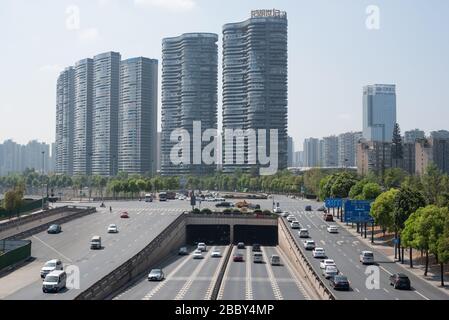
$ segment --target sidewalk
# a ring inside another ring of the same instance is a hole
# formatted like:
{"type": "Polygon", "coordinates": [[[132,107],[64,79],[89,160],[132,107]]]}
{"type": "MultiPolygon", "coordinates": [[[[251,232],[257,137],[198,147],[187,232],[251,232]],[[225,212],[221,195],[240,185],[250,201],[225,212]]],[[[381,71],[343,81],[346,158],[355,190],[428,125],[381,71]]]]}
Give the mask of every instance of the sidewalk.
{"type": "MultiPolygon", "coordinates": [[[[409,253],[407,247],[404,251],[404,265],[397,261],[396,264],[411,273],[443,292],[447,294],[449,299],[449,277],[446,272],[444,277],[445,285],[444,289],[440,286],[441,282],[440,277],[440,266],[438,265],[432,264],[433,260],[429,258],[429,265],[427,277],[424,276],[425,265],[423,264],[424,260],[420,258],[420,251],[416,250],[413,250],[413,268],[410,268],[409,253]]],[[[394,247],[391,246],[385,241],[374,238],[374,244],[371,243],[371,229],[368,227],[367,234],[367,238],[362,237],[357,231],[355,223],[353,228],[335,217],[335,221],[340,227],[345,228],[348,232],[357,237],[365,244],[386,256],[390,261],[395,262],[394,255],[394,247]]]]}

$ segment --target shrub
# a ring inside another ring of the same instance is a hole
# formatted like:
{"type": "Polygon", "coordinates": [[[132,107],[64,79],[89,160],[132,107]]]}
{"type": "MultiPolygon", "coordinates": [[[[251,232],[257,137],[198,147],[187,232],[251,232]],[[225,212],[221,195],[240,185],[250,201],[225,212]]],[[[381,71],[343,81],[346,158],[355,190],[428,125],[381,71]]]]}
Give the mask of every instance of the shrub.
{"type": "Polygon", "coordinates": [[[197,214],[201,213],[199,212],[201,211],[197,208],[196,208],[192,210],[192,213],[197,214]]]}
{"type": "Polygon", "coordinates": [[[202,214],[212,214],[212,211],[208,208],[203,208],[201,211],[202,214]]]}
{"type": "Polygon", "coordinates": [[[264,210],[262,213],[262,214],[267,215],[271,215],[272,214],[271,211],[267,210],[264,210]]]}

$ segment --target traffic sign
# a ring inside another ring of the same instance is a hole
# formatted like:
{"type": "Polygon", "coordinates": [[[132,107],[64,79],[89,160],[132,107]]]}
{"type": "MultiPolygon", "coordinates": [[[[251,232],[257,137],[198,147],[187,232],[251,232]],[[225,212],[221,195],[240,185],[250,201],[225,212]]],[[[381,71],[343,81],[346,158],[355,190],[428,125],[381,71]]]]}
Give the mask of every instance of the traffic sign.
{"type": "Polygon", "coordinates": [[[328,208],[341,208],[343,203],[342,199],[340,198],[329,198],[325,199],[325,206],[328,208]]]}
{"type": "Polygon", "coordinates": [[[364,200],[349,200],[345,202],[344,210],[344,221],[347,222],[363,223],[367,222],[371,223],[375,221],[370,214],[371,202],[364,200]]]}

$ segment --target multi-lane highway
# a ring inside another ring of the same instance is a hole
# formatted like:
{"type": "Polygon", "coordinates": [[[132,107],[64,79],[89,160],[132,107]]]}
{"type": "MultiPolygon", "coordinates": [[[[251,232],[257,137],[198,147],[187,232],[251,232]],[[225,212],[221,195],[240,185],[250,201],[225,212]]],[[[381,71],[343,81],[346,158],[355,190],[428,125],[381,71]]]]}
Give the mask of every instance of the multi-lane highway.
{"type": "Polygon", "coordinates": [[[81,292],[126,261],[145,247],[167,226],[180,214],[189,208],[189,203],[184,201],[168,202],[160,202],[156,201],[151,203],[141,202],[137,201],[115,202],[106,203],[107,209],[99,208],[99,203],[82,204],[96,206],[98,212],[63,224],[62,228],[63,232],[59,234],[48,234],[44,231],[29,238],[32,242],[32,255],[35,259],[32,263],[5,276],[0,279],[0,299],[72,299],[81,292]],[[42,266],[50,259],[60,259],[65,266],[73,265],[79,268],[79,274],[80,284],[79,289],[68,289],[57,294],[43,294],[42,289],[42,280],[39,273],[42,266]],[[89,242],[94,234],[102,237],[102,250],[90,250],[89,242]],[[108,225],[113,223],[118,226],[119,234],[107,234],[108,225]],[[119,218],[121,211],[128,211],[130,219],[119,218]],[[112,205],[113,212],[109,213],[109,205],[112,205]]]}
{"type": "MultiPolygon", "coordinates": [[[[317,246],[325,249],[327,257],[334,260],[340,272],[348,278],[351,284],[350,292],[338,291],[333,291],[338,299],[359,299],[414,300],[431,299],[429,300],[449,299],[448,295],[394,263],[381,253],[374,250],[340,225],[338,234],[328,233],[327,226],[338,224],[334,222],[325,222],[322,216],[322,212],[304,210],[306,205],[311,205],[315,209],[320,205],[316,202],[296,200],[285,197],[278,197],[281,203],[282,209],[290,212],[295,215],[302,227],[309,229],[310,239],[314,240],[317,246]],[[389,285],[389,275],[400,272],[407,274],[411,280],[412,290],[397,290],[389,285]],[[373,251],[377,268],[371,268],[359,262],[359,254],[364,250],[373,251]],[[375,278],[378,271],[379,277],[375,278]]],[[[325,284],[329,284],[322,275],[319,265],[320,259],[313,258],[311,251],[306,251],[301,245],[301,248],[317,273],[319,273],[325,284]]],[[[304,239],[300,239],[296,230],[293,234],[302,246],[304,239]]]]}

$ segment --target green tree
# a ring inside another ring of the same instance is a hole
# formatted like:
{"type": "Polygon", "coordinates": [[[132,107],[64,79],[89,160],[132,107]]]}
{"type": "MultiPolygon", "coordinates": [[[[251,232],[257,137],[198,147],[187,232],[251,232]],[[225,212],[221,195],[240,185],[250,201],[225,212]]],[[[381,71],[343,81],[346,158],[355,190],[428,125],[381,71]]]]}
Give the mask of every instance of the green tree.
{"type": "Polygon", "coordinates": [[[385,170],[384,177],[384,185],[386,189],[397,188],[399,188],[401,185],[405,180],[408,175],[408,173],[402,169],[400,168],[389,168],[385,170]]]}
{"type": "Polygon", "coordinates": [[[368,182],[363,187],[361,195],[362,200],[375,200],[382,192],[380,185],[376,184],[378,183],[368,182]]]}
{"type": "MultiPolygon", "coordinates": [[[[402,139],[400,131],[400,128],[398,123],[396,123],[394,127],[392,141],[391,149],[391,153],[392,163],[394,168],[398,168],[401,166],[403,158],[402,139]]],[[[399,186],[394,186],[397,187],[399,186]]]]}
{"type": "Polygon", "coordinates": [[[442,173],[434,163],[431,163],[427,168],[421,179],[423,188],[423,191],[426,198],[428,204],[437,204],[440,194],[441,196],[442,182],[442,173]]]}
{"type": "Polygon", "coordinates": [[[337,173],[335,176],[335,180],[331,188],[331,196],[335,198],[347,198],[351,189],[357,182],[357,181],[356,177],[352,174],[348,172],[340,172],[342,173],[337,173]]]}
{"type": "Polygon", "coordinates": [[[383,232],[385,237],[385,230],[392,230],[393,224],[393,218],[392,213],[394,209],[394,201],[395,197],[399,190],[395,189],[391,189],[385,192],[384,192],[378,196],[371,206],[371,210],[370,214],[374,219],[376,224],[382,227],[383,232]]]}

